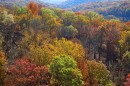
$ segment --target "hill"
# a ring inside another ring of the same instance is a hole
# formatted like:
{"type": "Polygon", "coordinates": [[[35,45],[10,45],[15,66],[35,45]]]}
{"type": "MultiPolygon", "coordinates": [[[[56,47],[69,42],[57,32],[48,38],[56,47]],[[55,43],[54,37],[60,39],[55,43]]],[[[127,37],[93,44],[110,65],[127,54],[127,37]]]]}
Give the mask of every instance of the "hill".
{"type": "Polygon", "coordinates": [[[32,1],[36,3],[40,4],[44,6],[49,6],[47,7],[51,6],[49,7],[53,6],[54,6],[54,5],[44,2],[40,0],[0,0],[0,4],[2,5],[9,6],[7,7],[15,5],[20,6],[24,6],[30,2],[32,1]]]}
{"type": "Polygon", "coordinates": [[[62,8],[67,8],[72,7],[78,5],[87,3],[100,2],[108,2],[119,1],[123,1],[121,0],[68,0],[64,2],[59,6],[62,8]]]}
{"type": "Polygon", "coordinates": [[[75,12],[81,11],[79,12],[89,11],[93,11],[98,12],[98,13],[103,15],[104,16],[109,19],[114,18],[118,18],[123,21],[129,21],[130,19],[130,8],[129,10],[130,6],[130,2],[128,1],[116,1],[112,2],[101,2],[103,3],[99,2],[91,3],[81,4],[67,9],[70,10],[71,10],[75,12]]]}

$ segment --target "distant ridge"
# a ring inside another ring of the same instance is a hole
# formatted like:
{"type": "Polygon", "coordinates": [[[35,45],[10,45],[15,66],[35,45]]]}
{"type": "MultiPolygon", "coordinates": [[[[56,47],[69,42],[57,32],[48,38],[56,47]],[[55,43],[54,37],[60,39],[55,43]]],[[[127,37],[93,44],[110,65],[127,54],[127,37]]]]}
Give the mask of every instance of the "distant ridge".
{"type": "Polygon", "coordinates": [[[89,3],[96,2],[108,2],[119,1],[123,1],[121,0],[68,0],[64,2],[59,6],[62,8],[69,8],[77,5],[89,3]]]}
{"type": "Polygon", "coordinates": [[[32,1],[39,4],[46,6],[51,5],[43,2],[44,1],[38,0],[0,0],[0,4],[8,6],[12,6],[15,5],[20,6],[24,6],[30,2],[32,1]]]}

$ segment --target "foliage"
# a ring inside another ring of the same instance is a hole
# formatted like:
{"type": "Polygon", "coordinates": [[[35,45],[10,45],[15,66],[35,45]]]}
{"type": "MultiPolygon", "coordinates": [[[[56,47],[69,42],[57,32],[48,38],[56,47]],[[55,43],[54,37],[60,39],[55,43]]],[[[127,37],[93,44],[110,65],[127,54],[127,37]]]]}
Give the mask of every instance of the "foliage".
{"type": "Polygon", "coordinates": [[[77,17],[78,16],[74,15],[76,14],[70,11],[69,11],[67,12],[62,13],[61,17],[63,21],[63,24],[66,26],[73,25],[74,23],[75,21],[76,23],[77,17]]]}
{"type": "Polygon", "coordinates": [[[130,52],[128,51],[126,51],[123,55],[122,64],[123,62],[123,67],[124,69],[126,74],[129,73],[130,69],[129,64],[130,66],[130,52]]]}
{"type": "Polygon", "coordinates": [[[78,67],[81,71],[83,77],[84,85],[86,86],[90,86],[89,79],[88,68],[84,60],[83,58],[83,60],[81,59],[77,61],[77,65],[78,67]]]}
{"type": "Polygon", "coordinates": [[[48,57],[48,56],[45,50],[42,46],[32,45],[30,47],[29,56],[30,56],[32,61],[39,65],[46,65],[51,62],[52,58],[48,57]]]}
{"type": "Polygon", "coordinates": [[[90,22],[90,23],[92,26],[93,27],[97,27],[101,25],[101,24],[104,20],[103,16],[102,16],[97,13],[93,11],[88,11],[90,12],[86,12],[85,14],[88,18],[90,22]]]}
{"type": "Polygon", "coordinates": [[[89,61],[88,59],[87,63],[89,76],[90,81],[90,85],[95,85],[93,86],[97,85],[106,86],[109,82],[109,78],[108,80],[109,74],[109,72],[106,67],[103,63],[94,61],[95,60],[89,61]]]}
{"type": "Polygon", "coordinates": [[[38,13],[40,10],[39,6],[35,3],[33,2],[29,2],[31,3],[27,4],[27,8],[30,14],[33,15],[38,15],[38,13]]]}
{"type": "Polygon", "coordinates": [[[48,15],[52,15],[54,17],[58,17],[52,9],[45,8],[41,8],[41,11],[43,16],[48,15]]]}
{"type": "Polygon", "coordinates": [[[7,86],[11,86],[9,85],[16,86],[29,86],[29,85],[33,86],[46,85],[44,86],[49,85],[50,81],[50,76],[48,68],[45,66],[37,66],[36,64],[32,63],[31,63],[29,59],[19,59],[21,60],[16,60],[13,65],[10,65],[9,68],[7,75],[7,76],[4,83],[6,83],[3,85],[7,86]]]}
{"type": "Polygon", "coordinates": [[[75,43],[74,43],[63,38],[63,39],[60,40],[56,39],[52,40],[54,41],[45,40],[42,45],[32,44],[31,44],[29,48],[30,50],[30,57],[32,60],[33,61],[40,65],[43,64],[41,65],[46,65],[50,63],[51,62],[53,57],[51,56],[56,56],[62,54],[70,55],[71,56],[76,60],[78,61],[79,59],[83,59],[85,54],[83,47],[79,44],[75,43]]]}
{"type": "Polygon", "coordinates": [[[50,32],[55,31],[61,27],[61,21],[58,17],[53,10],[45,8],[43,8],[41,9],[42,15],[43,19],[42,17],[42,24],[43,22],[42,27],[43,29],[48,31],[51,37],[52,33],[50,32]]]}
{"type": "Polygon", "coordinates": [[[130,74],[128,74],[126,78],[126,82],[125,83],[124,82],[125,86],[129,86],[130,84],[130,74]]]}
{"type": "Polygon", "coordinates": [[[65,27],[61,29],[61,37],[68,38],[74,38],[78,33],[77,29],[71,25],[69,26],[65,26],[65,27]]]}
{"type": "Polygon", "coordinates": [[[12,14],[8,14],[8,12],[4,10],[5,11],[1,11],[0,14],[0,22],[6,25],[9,25],[14,23],[14,19],[12,14]]]}
{"type": "Polygon", "coordinates": [[[17,13],[15,14],[19,15],[23,14],[27,14],[27,12],[28,12],[26,7],[21,7],[23,8],[18,8],[17,13]]]}
{"type": "Polygon", "coordinates": [[[56,56],[62,54],[70,55],[71,56],[76,60],[78,61],[79,59],[83,59],[85,55],[84,49],[83,49],[82,45],[75,43],[72,42],[63,38],[59,40],[57,39],[56,38],[53,42],[52,40],[52,43],[46,43],[46,45],[43,45],[47,54],[49,57],[56,56]]]}
{"type": "Polygon", "coordinates": [[[3,38],[2,34],[0,32],[0,48],[2,48],[3,38]]]}
{"type": "Polygon", "coordinates": [[[130,37],[130,31],[123,31],[122,30],[121,35],[119,42],[121,49],[122,47],[122,52],[124,53],[130,49],[130,39],[129,41],[130,37]]]}
{"type": "MultiPolygon", "coordinates": [[[[128,7],[129,4],[124,2],[124,6],[121,4],[115,2],[106,4],[108,7],[105,6],[105,4],[101,3],[94,4],[94,8],[91,4],[86,6],[88,7],[81,10],[87,9],[96,8],[99,13],[92,11],[85,11],[75,12],[54,8],[49,8],[45,6],[39,5],[39,3],[30,2],[24,7],[16,7],[0,5],[0,49],[3,49],[6,55],[8,62],[9,69],[11,72],[7,72],[7,76],[6,80],[8,85],[12,84],[13,85],[30,85],[30,83],[36,86],[43,85],[39,79],[43,80],[42,75],[36,76],[40,73],[44,71],[44,67],[42,70],[42,66],[46,66],[53,62],[54,56],[63,57],[69,57],[77,62],[76,69],[74,73],[80,77],[82,74],[82,78],[85,86],[114,86],[113,83],[114,81],[117,85],[121,85],[124,83],[123,80],[124,76],[129,73],[130,41],[130,22],[123,22],[118,19],[114,18],[114,16],[108,16],[112,18],[108,20],[103,16],[99,14],[102,11],[108,12],[106,8],[111,8],[113,11],[113,6],[118,4],[122,8],[114,8],[120,9],[120,13],[118,10],[114,11],[122,15],[128,13],[129,15],[129,9],[123,10],[123,9],[128,7]],[[18,60],[13,64],[14,59],[25,57],[23,56],[29,57],[30,60],[18,60]],[[29,65],[31,70],[25,69],[20,68],[26,63],[29,65]],[[26,72],[29,76],[23,75],[20,73],[18,71],[26,72]],[[32,65],[35,65],[35,68],[38,68],[39,72],[34,71],[32,65]],[[109,79],[109,71],[110,71],[113,82],[109,79]],[[34,76],[35,80],[31,78],[29,80],[30,75],[34,76]],[[92,59],[98,60],[96,61],[88,61],[92,59]],[[11,68],[11,63],[15,69],[11,68]],[[19,70],[14,72],[11,70],[19,70]],[[18,68],[19,64],[22,65],[18,68]],[[112,5],[112,7],[107,5],[112,5]],[[102,63],[97,61],[102,61],[102,63]],[[103,8],[98,7],[105,7],[103,8]],[[22,80],[20,81],[17,80],[22,80]]],[[[4,69],[2,70],[3,72],[2,77],[1,75],[3,81],[4,79],[6,68],[6,63],[1,63],[4,69]]],[[[52,83],[56,84],[60,77],[57,81],[53,77],[52,83]]],[[[24,1],[18,0],[14,0],[14,2],[18,1],[22,2],[24,1]]],[[[68,59],[66,64],[70,64],[74,65],[76,64],[68,63],[68,59]]],[[[64,75],[62,79],[67,79],[64,75]]],[[[71,82],[68,81],[67,85],[71,82]]],[[[70,76],[65,75],[69,78],[70,76]]],[[[45,83],[47,85],[51,85],[46,83],[45,83]]],[[[29,2],[30,0],[25,1],[29,2]]],[[[32,0],[36,2],[38,1],[32,0]]],[[[50,79],[50,75],[48,79],[50,79]]],[[[59,81],[61,83],[63,82],[59,81]]]]}
{"type": "MultiPolygon", "coordinates": [[[[35,48],[36,45],[38,47],[36,48],[40,48],[38,46],[42,45],[43,44],[43,40],[47,38],[48,37],[47,34],[46,34],[42,32],[44,31],[40,30],[35,31],[35,30],[31,28],[32,29],[27,29],[22,32],[23,36],[24,34],[24,39],[23,37],[22,42],[21,40],[18,47],[18,51],[20,51],[20,52],[23,56],[32,55],[30,56],[29,57],[33,56],[32,54],[35,52],[35,54],[33,55],[38,55],[36,53],[34,48],[35,48]],[[32,51],[33,53],[31,53],[32,51]],[[35,33],[36,32],[38,33],[35,33]]],[[[34,56],[36,58],[38,57],[36,56],[36,57],[34,56]]]]}
{"type": "Polygon", "coordinates": [[[4,79],[6,76],[7,66],[6,68],[7,61],[4,53],[0,50],[0,85],[2,86],[3,84],[4,79]]]}
{"type": "Polygon", "coordinates": [[[58,86],[63,86],[61,85],[68,86],[79,86],[83,84],[82,77],[82,75],[79,69],[77,68],[76,61],[73,61],[75,60],[71,57],[66,55],[58,55],[60,56],[56,56],[50,64],[50,71],[54,80],[55,85],[58,86]]]}
{"type": "Polygon", "coordinates": [[[88,32],[87,31],[86,28],[90,25],[90,21],[88,17],[82,14],[78,15],[77,14],[77,19],[74,25],[77,29],[79,33],[81,36],[85,34],[84,33],[88,32]]]}

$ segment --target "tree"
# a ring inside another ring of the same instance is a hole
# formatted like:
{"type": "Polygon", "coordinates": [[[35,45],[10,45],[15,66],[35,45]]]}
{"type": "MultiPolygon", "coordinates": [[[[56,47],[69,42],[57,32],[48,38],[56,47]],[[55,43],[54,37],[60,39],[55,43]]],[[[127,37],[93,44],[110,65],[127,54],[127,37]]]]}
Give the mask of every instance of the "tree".
{"type": "Polygon", "coordinates": [[[10,57],[15,57],[15,54],[11,55],[13,51],[14,53],[16,49],[18,44],[17,43],[22,37],[22,35],[16,26],[17,26],[17,23],[14,22],[14,19],[12,14],[8,14],[8,12],[6,11],[1,11],[0,15],[1,19],[0,26],[1,30],[0,28],[0,33],[2,34],[3,40],[2,44],[2,48],[4,51],[7,57],[7,59],[10,57]]]}
{"type": "Polygon", "coordinates": [[[76,61],[73,61],[75,60],[71,57],[66,55],[58,55],[60,56],[56,56],[50,64],[50,71],[54,80],[54,84],[57,86],[78,86],[83,85],[82,76],[81,72],[77,67],[76,61]]]}
{"type": "Polygon", "coordinates": [[[103,16],[102,16],[97,13],[93,11],[88,11],[90,12],[86,12],[85,14],[88,18],[90,22],[90,23],[92,26],[93,27],[97,27],[101,25],[102,21],[104,21],[104,20],[103,16]]]}
{"type": "Polygon", "coordinates": [[[67,26],[75,24],[73,23],[76,22],[77,18],[76,14],[73,12],[68,11],[63,13],[62,13],[61,17],[63,21],[63,23],[66,27],[67,26]]]}
{"type": "Polygon", "coordinates": [[[120,35],[121,35],[120,38],[119,42],[120,48],[121,57],[126,51],[130,51],[130,39],[129,41],[130,37],[130,31],[122,31],[120,35]]]}
{"type": "Polygon", "coordinates": [[[130,66],[130,52],[128,51],[126,51],[123,55],[122,64],[123,62],[123,69],[125,70],[125,74],[129,73],[130,69],[129,64],[130,66]]]}
{"type": "Polygon", "coordinates": [[[19,26],[23,26],[21,25],[26,24],[28,17],[27,13],[28,15],[28,11],[27,7],[20,7],[22,8],[17,8],[16,14],[15,14],[14,18],[16,22],[20,22],[19,25],[19,26]]]}
{"type": "Polygon", "coordinates": [[[45,43],[48,44],[44,46],[45,50],[49,57],[52,56],[56,56],[62,54],[70,55],[71,56],[76,60],[78,61],[79,60],[84,58],[85,54],[83,47],[81,44],[74,43],[70,41],[65,39],[66,38],[63,38],[59,40],[57,39],[56,39],[50,43],[45,43]]]}
{"type": "Polygon", "coordinates": [[[58,17],[53,10],[45,8],[43,8],[41,9],[42,13],[42,24],[43,22],[42,27],[44,30],[47,30],[51,37],[52,31],[55,31],[56,33],[57,28],[58,30],[60,26],[61,28],[61,21],[58,17]]]}
{"type": "Polygon", "coordinates": [[[10,25],[14,23],[14,19],[12,14],[8,14],[8,12],[4,10],[5,11],[0,12],[0,23],[3,23],[5,25],[10,25]]]}
{"type": "Polygon", "coordinates": [[[116,20],[110,20],[108,21],[103,22],[101,26],[99,27],[100,31],[99,32],[99,38],[100,42],[99,46],[100,44],[99,48],[102,49],[103,43],[106,47],[107,48],[103,51],[107,51],[105,52],[106,56],[106,63],[111,61],[112,62],[118,61],[117,60],[118,56],[119,58],[119,53],[118,46],[119,48],[119,43],[121,32],[125,27],[123,26],[125,25],[116,20]]]}
{"type": "Polygon", "coordinates": [[[77,64],[78,68],[80,69],[83,77],[84,85],[85,86],[90,86],[89,79],[88,68],[84,59],[82,60],[83,59],[79,60],[78,59],[77,64]]]}
{"type": "MultiPolygon", "coordinates": [[[[30,55],[32,51],[30,50],[32,49],[31,46],[35,46],[33,47],[37,46],[41,46],[43,43],[43,39],[44,41],[47,37],[48,38],[47,34],[43,33],[43,31],[41,30],[35,30],[31,28],[32,29],[25,29],[22,33],[24,36],[20,42],[19,43],[17,52],[21,55],[24,56],[30,55]]],[[[32,50],[35,52],[35,49],[32,50]]]]}
{"type": "Polygon", "coordinates": [[[106,67],[103,63],[94,61],[95,60],[89,61],[88,59],[87,64],[88,69],[90,84],[92,86],[99,86],[97,85],[101,86],[99,85],[103,86],[106,86],[109,82],[109,77],[108,79],[109,75],[109,72],[106,67]]]}
{"type": "Polygon", "coordinates": [[[3,86],[3,82],[6,76],[7,66],[6,68],[7,61],[4,53],[0,50],[0,86],[3,86]]]}
{"type": "Polygon", "coordinates": [[[78,34],[78,32],[76,28],[71,25],[70,26],[66,26],[62,28],[60,34],[61,32],[61,37],[68,38],[68,39],[73,38],[78,34]]]}
{"type": "Polygon", "coordinates": [[[29,48],[30,49],[29,54],[30,59],[34,62],[40,65],[46,65],[48,64],[52,61],[53,57],[51,56],[56,56],[62,54],[70,55],[71,56],[77,61],[84,58],[85,54],[84,50],[82,46],[82,45],[75,43],[74,43],[63,38],[63,39],[60,40],[56,39],[49,41],[50,40],[45,40],[42,44],[42,45],[35,44],[31,44],[29,48]]]}
{"type": "Polygon", "coordinates": [[[9,68],[6,79],[5,78],[4,85],[7,86],[11,86],[9,85],[14,86],[31,86],[29,85],[34,86],[38,86],[42,85],[46,86],[50,84],[50,74],[48,68],[45,66],[37,66],[36,64],[32,63],[31,62],[29,59],[18,59],[20,60],[16,60],[13,65],[10,65],[9,68]]]}
{"type": "Polygon", "coordinates": [[[40,10],[39,6],[34,2],[29,2],[31,3],[27,4],[27,8],[29,13],[32,15],[38,15],[38,13],[40,10]]]}
{"type": "Polygon", "coordinates": [[[126,80],[125,84],[124,82],[125,86],[129,86],[130,84],[130,74],[128,74],[126,80]]]}
{"type": "Polygon", "coordinates": [[[87,30],[88,28],[87,27],[89,26],[90,22],[89,18],[87,16],[83,15],[77,15],[77,19],[76,22],[73,23],[75,23],[74,26],[75,27],[76,27],[79,33],[77,34],[81,37],[85,37],[83,36],[87,34],[87,30]]]}
{"type": "Polygon", "coordinates": [[[18,8],[16,14],[19,15],[23,14],[27,14],[28,12],[26,7],[20,7],[22,8],[18,8]]]}
{"type": "Polygon", "coordinates": [[[4,40],[3,39],[2,33],[0,31],[0,49],[2,49],[2,44],[4,40]]]}

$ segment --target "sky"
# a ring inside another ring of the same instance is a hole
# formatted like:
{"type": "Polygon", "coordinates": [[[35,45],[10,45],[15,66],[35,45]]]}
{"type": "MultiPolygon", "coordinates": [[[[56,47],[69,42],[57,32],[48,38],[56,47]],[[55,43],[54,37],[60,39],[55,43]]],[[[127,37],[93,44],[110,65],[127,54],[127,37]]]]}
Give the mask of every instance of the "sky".
{"type": "Polygon", "coordinates": [[[40,0],[42,1],[54,4],[58,4],[67,0],[40,0]]]}

